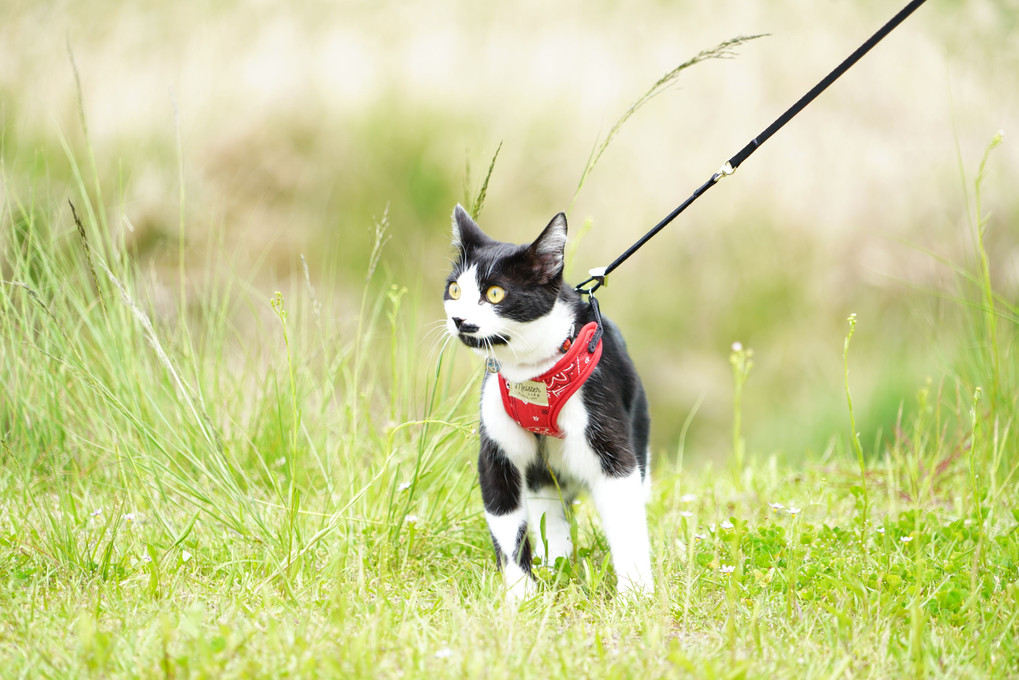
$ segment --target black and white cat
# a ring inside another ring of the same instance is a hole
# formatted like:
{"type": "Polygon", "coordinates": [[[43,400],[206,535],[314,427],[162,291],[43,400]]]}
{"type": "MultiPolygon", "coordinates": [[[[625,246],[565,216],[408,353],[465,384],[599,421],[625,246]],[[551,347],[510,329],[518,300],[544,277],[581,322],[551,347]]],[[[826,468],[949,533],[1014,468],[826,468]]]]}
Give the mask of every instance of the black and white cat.
{"type": "Polygon", "coordinates": [[[645,504],[650,491],[648,438],[650,422],[645,392],[616,326],[603,318],[603,333],[597,349],[593,309],[562,279],[567,228],[565,214],[557,214],[531,245],[514,245],[489,238],[459,204],[453,211],[453,244],[458,251],[445,288],[444,305],[449,333],[487,359],[488,371],[482,384],[479,475],[486,517],[510,599],[517,600],[532,593],[530,528],[535,532],[544,515],[546,532],[536,541],[539,556],[549,563],[573,553],[567,511],[578,491],[588,490],[602,521],[622,595],[653,592],[645,504]],[[581,385],[568,385],[572,372],[589,373],[581,385]]]}

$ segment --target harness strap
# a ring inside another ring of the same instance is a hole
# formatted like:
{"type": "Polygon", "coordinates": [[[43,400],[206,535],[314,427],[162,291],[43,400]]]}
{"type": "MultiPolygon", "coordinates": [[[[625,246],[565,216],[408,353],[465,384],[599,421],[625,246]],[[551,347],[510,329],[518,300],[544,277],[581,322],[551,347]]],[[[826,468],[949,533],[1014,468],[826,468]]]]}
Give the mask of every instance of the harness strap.
{"type": "Polygon", "coordinates": [[[523,428],[535,434],[560,438],[564,436],[558,425],[559,414],[565,404],[580,388],[595,369],[602,355],[601,323],[592,322],[585,325],[578,334],[567,353],[547,372],[531,380],[515,383],[506,380],[501,373],[497,375],[504,408],[508,415],[523,428]]]}

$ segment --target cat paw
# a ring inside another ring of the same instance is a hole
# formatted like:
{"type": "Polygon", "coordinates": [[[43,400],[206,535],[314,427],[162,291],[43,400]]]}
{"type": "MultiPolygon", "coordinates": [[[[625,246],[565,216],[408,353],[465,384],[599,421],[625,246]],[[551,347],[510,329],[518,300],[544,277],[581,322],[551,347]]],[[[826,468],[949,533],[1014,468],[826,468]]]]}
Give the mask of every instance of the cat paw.
{"type": "Polygon", "coordinates": [[[620,599],[630,602],[644,598],[653,596],[655,591],[653,581],[650,575],[645,574],[621,575],[617,584],[617,591],[620,599]]]}
{"type": "Polygon", "coordinates": [[[505,599],[507,603],[516,606],[533,597],[536,591],[536,585],[534,580],[528,575],[523,575],[513,581],[507,580],[505,584],[505,599]]]}

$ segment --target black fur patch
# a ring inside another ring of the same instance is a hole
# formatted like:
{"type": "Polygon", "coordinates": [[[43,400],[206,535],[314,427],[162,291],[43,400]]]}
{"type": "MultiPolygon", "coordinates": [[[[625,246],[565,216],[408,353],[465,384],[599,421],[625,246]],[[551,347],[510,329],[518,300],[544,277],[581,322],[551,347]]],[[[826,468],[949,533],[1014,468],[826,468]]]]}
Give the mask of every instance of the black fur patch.
{"type": "MultiPolygon", "coordinates": [[[[650,423],[646,394],[633,364],[625,350],[625,345],[617,327],[610,321],[602,316],[604,330],[602,359],[584,386],[583,397],[588,416],[587,439],[591,447],[599,456],[601,468],[607,475],[621,477],[629,474],[638,466],[642,477],[646,476],[650,423]]],[[[589,306],[581,302],[577,299],[579,323],[586,323],[594,319],[589,306]]]]}
{"type": "Polygon", "coordinates": [[[488,437],[482,423],[481,432],[481,448],[478,467],[481,490],[485,509],[493,515],[504,515],[518,509],[522,502],[522,483],[521,476],[517,469],[508,459],[498,445],[488,437]]]}
{"type": "Polygon", "coordinates": [[[526,481],[528,489],[535,491],[547,487],[554,487],[555,483],[544,460],[539,455],[539,459],[530,464],[526,471],[526,481]]]}
{"type": "Polygon", "coordinates": [[[529,538],[527,534],[527,523],[523,522],[520,526],[516,538],[516,547],[514,557],[517,564],[522,567],[525,572],[531,574],[532,551],[529,538]]]}

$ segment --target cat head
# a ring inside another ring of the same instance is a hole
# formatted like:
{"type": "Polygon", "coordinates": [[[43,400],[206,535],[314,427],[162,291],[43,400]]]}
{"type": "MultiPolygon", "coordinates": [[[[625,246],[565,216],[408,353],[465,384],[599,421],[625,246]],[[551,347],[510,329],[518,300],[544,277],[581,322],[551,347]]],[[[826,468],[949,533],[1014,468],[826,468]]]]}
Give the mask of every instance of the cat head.
{"type": "Polygon", "coordinates": [[[532,244],[516,245],[499,241],[487,236],[461,206],[457,205],[453,212],[453,244],[457,251],[452,270],[446,282],[444,301],[448,332],[470,348],[497,356],[502,361],[527,362],[544,354],[550,345],[552,354],[564,338],[572,321],[572,313],[562,297],[564,256],[567,232],[566,218],[563,213],[556,214],[532,244]]]}

